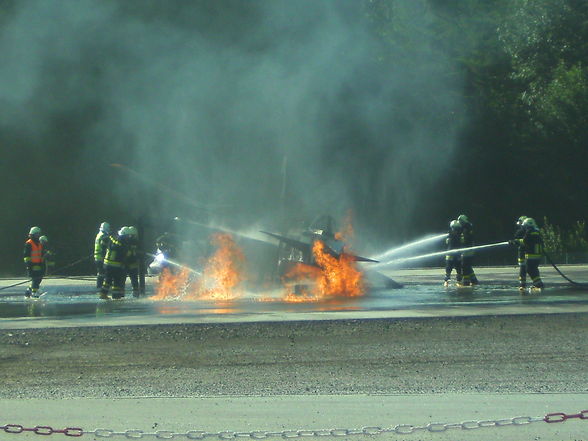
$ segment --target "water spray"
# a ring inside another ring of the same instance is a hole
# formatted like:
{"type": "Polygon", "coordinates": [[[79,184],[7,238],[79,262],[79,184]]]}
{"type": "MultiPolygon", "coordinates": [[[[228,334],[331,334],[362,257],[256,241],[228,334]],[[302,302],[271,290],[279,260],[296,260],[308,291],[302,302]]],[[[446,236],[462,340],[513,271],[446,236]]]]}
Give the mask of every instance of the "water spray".
{"type": "Polygon", "coordinates": [[[209,229],[215,230],[243,238],[271,244],[275,243],[273,241],[261,235],[259,235],[257,231],[253,232],[254,233],[233,230],[228,228],[219,226],[215,226],[191,220],[178,217],[174,217],[175,221],[183,222],[194,225],[209,229]]]}
{"type": "Polygon", "coordinates": [[[429,236],[419,240],[405,244],[399,247],[393,248],[373,258],[375,260],[381,261],[387,259],[391,256],[400,253],[409,249],[421,246],[430,242],[433,242],[441,239],[447,237],[447,232],[442,234],[435,235],[433,236],[429,236]]]}
{"type": "Polygon", "coordinates": [[[179,263],[166,257],[162,254],[158,254],[146,253],[148,255],[154,258],[156,261],[161,262],[163,261],[172,265],[173,266],[188,270],[188,271],[199,276],[202,276],[202,273],[193,268],[190,267],[179,263]]]}
{"type": "Polygon", "coordinates": [[[471,247],[442,251],[430,253],[418,256],[396,259],[390,261],[377,264],[372,267],[377,268],[384,266],[394,265],[398,265],[410,261],[417,260],[440,256],[463,253],[463,252],[472,251],[488,248],[498,247],[500,246],[509,245],[508,241],[489,244],[471,247]]]}

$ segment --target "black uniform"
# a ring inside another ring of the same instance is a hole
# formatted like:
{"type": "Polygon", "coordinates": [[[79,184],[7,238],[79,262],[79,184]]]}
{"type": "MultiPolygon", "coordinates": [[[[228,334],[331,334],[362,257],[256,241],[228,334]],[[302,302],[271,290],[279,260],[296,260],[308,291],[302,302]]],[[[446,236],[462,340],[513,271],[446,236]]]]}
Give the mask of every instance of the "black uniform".
{"type": "Polygon", "coordinates": [[[125,262],[126,274],[129,278],[131,282],[133,293],[133,297],[139,297],[140,292],[139,287],[139,264],[138,241],[136,237],[130,237],[128,243],[128,250],[125,262]]]}
{"type": "MultiPolygon", "coordinates": [[[[474,251],[466,251],[461,254],[462,277],[464,286],[467,286],[471,284],[475,285],[479,283],[473,269],[473,263],[474,251]]],[[[474,236],[472,223],[468,222],[462,224],[461,243],[462,248],[474,247],[474,236]]]]}
{"type": "MultiPolygon", "coordinates": [[[[522,243],[518,242],[517,245],[517,261],[519,268],[519,283],[522,288],[526,287],[526,275],[527,271],[526,266],[525,249],[522,243]]],[[[515,232],[514,237],[515,241],[524,237],[525,233],[525,229],[522,225],[517,223],[517,229],[515,232]]]]}
{"type": "Polygon", "coordinates": [[[532,227],[525,229],[524,236],[520,239],[514,239],[516,244],[523,247],[526,265],[526,272],[531,277],[534,287],[539,288],[543,288],[544,286],[540,276],[539,267],[540,260],[543,254],[543,241],[540,232],[537,228],[532,227]]]}
{"type": "Polygon", "coordinates": [[[124,285],[127,274],[125,265],[129,250],[128,239],[126,236],[111,237],[111,239],[104,260],[105,278],[99,294],[101,298],[108,298],[108,293],[112,290],[111,298],[115,299],[124,297],[124,285]]]}
{"type": "MultiPolygon", "coordinates": [[[[456,273],[456,279],[457,283],[461,283],[462,279],[462,273],[461,260],[459,255],[455,253],[445,255],[445,282],[450,281],[452,269],[455,269],[456,273]]],[[[446,239],[447,250],[452,250],[461,248],[461,239],[462,229],[460,228],[451,228],[446,239]]]]}

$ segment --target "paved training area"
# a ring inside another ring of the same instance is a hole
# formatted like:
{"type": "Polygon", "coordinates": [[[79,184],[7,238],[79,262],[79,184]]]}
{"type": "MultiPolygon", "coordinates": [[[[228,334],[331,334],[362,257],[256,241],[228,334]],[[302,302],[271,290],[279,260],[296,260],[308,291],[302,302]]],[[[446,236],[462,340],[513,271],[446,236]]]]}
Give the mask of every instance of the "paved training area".
{"type": "MultiPolygon", "coordinates": [[[[155,278],[147,281],[148,295],[140,299],[126,298],[121,301],[108,301],[98,300],[92,277],[67,279],[46,279],[41,286],[46,293],[39,300],[24,300],[23,293],[25,284],[0,291],[0,328],[60,326],[100,326],[134,324],[254,322],[258,321],[390,318],[555,313],[588,311],[588,291],[575,287],[562,278],[552,267],[541,268],[547,289],[539,294],[525,295],[518,291],[516,267],[477,268],[481,284],[473,290],[468,289],[444,288],[441,284],[443,268],[390,270],[385,274],[405,285],[400,289],[372,289],[362,297],[347,298],[343,297],[301,302],[284,301],[279,290],[249,292],[231,301],[215,301],[171,299],[155,301],[149,297],[153,293],[155,278]]],[[[561,268],[573,280],[588,281],[588,267],[570,265],[561,268]]],[[[3,280],[0,287],[22,282],[22,280],[3,280]]]]}
{"type": "MultiPolygon", "coordinates": [[[[254,295],[230,304],[145,300],[101,301],[96,298],[92,280],[47,279],[43,284],[49,294],[42,300],[24,301],[21,289],[0,291],[0,359],[4,383],[0,393],[0,427],[10,430],[31,429],[4,437],[30,439],[36,426],[81,427],[89,439],[141,437],[133,428],[162,438],[199,439],[203,436],[214,439],[266,437],[268,431],[282,439],[291,437],[363,439],[476,440],[514,439],[586,440],[588,421],[577,417],[553,425],[540,420],[548,413],[561,412],[573,416],[588,408],[588,385],[584,371],[588,358],[587,292],[569,286],[555,271],[542,267],[548,290],[536,296],[521,295],[516,288],[516,268],[477,268],[482,285],[473,292],[446,291],[441,285],[442,269],[406,269],[386,273],[406,286],[400,290],[373,291],[360,300],[303,304],[259,301],[254,295]],[[434,424],[413,434],[396,433],[432,423],[449,423],[450,427],[434,424]],[[347,430],[362,429],[374,435],[349,435],[347,430]],[[390,430],[381,434],[374,426],[390,430]]],[[[572,280],[588,281],[586,266],[567,266],[561,268],[572,280]]],[[[2,280],[0,286],[18,282],[2,280]]]]}

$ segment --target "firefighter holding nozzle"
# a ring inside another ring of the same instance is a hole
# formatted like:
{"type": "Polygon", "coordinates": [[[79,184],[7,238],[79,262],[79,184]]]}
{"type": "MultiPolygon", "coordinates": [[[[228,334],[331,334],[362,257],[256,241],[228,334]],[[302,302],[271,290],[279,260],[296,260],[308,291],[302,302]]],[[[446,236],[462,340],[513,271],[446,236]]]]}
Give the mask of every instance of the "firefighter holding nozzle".
{"type": "Polygon", "coordinates": [[[27,241],[25,243],[23,254],[28,276],[31,280],[31,284],[27,289],[25,293],[25,297],[38,297],[38,291],[45,272],[43,245],[40,240],[41,232],[41,228],[37,226],[34,226],[30,228],[27,241]]]}
{"type": "MultiPolygon", "coordinates": [[[[478,285],[479,283],[474,271],[473,266],[474,251],[468,250],[463,252],[461,256],[462,274],[462,282],[463,286],[478,285]]],[[[474,246],[474,240],[473,225],[465,214],[462,214],[456,219],[460,225],[462,230],[461,235],[461,248],[470,248],[474,246]]]]}
{"type": "Polygon", "coordinates": [[[531,277],[534,289],[541,289],[545,286],[540,277],[539,266],[540,260],[543,254],[543,241],[538,226],[533,218],[528,217],[523,220],[522,225],[523,232],[521,232],[522,238],[516,238],[509,241],[509,244],[518,246],[524,250],[525,265],[526,273],[531,277]]]}
{"type": "MultiPolygon", "coordinates": [[[[444,286],[449,286],[452,271],[455,269],[456,275],[456,283],[461,285],[462,277],[462,269],[460,256],[456,253],[448,253],[445,257],[445,271],[444,286]]],[[[462,230],[461,226],[457,220],[452,220],[450,223],[450,228],[448,232],[446,240],[447,249],[448,251],[461,248],[461,238],[462,230]]]]}

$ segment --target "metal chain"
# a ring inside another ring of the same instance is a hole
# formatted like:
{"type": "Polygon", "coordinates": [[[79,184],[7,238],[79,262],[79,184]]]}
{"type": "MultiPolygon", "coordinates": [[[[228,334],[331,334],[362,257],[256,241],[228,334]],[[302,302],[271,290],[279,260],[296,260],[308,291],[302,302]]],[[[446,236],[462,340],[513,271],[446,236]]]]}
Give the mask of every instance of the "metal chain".
{"type": "Polygon", "coordinates": [[[21,425],[11,424],[0,426],[0,430],[14,434],[30,432],[40,435],[62,434],[66,436],[78,437],[84,435],[93,435],[99,438],[109,438],[119,436],[129,439],[137,439],[147,437],[154,437],[158,439],[170,439],[178,437],[183,437],[194,440],[201,440],[207,438],[215,438],[223,440],[246,438],[259,440],[275,437],[287,439],[293,438],[322,437],[374,436],[388,433],[403,434],[411,434],[419,431],[442,432],[452,429],[470,430],[490,427],[519,426],[539,422],[558,423],[575,418],[584,420],[588,419],[588,410],[584,410],[576,414],[550,413],[543,417],[520,416],[506,419],[488,420],[471,420],[458,423],[431,423],[421,426],[402,424],[387,428],[375,426],[368,426],[357,429],[345,429],[341,428],[312,430],[306,429],[275,431],[261,431],[239,432],[227,431],[211,432],[192,430],[185,432],[164,431],[148,432],[133,429],[119,432],[109,429],[99,428],[92,431],[86,431],[80,428],[54,429],[48,426],[37,426],[33,428],[26,428],[21,425]]]}

